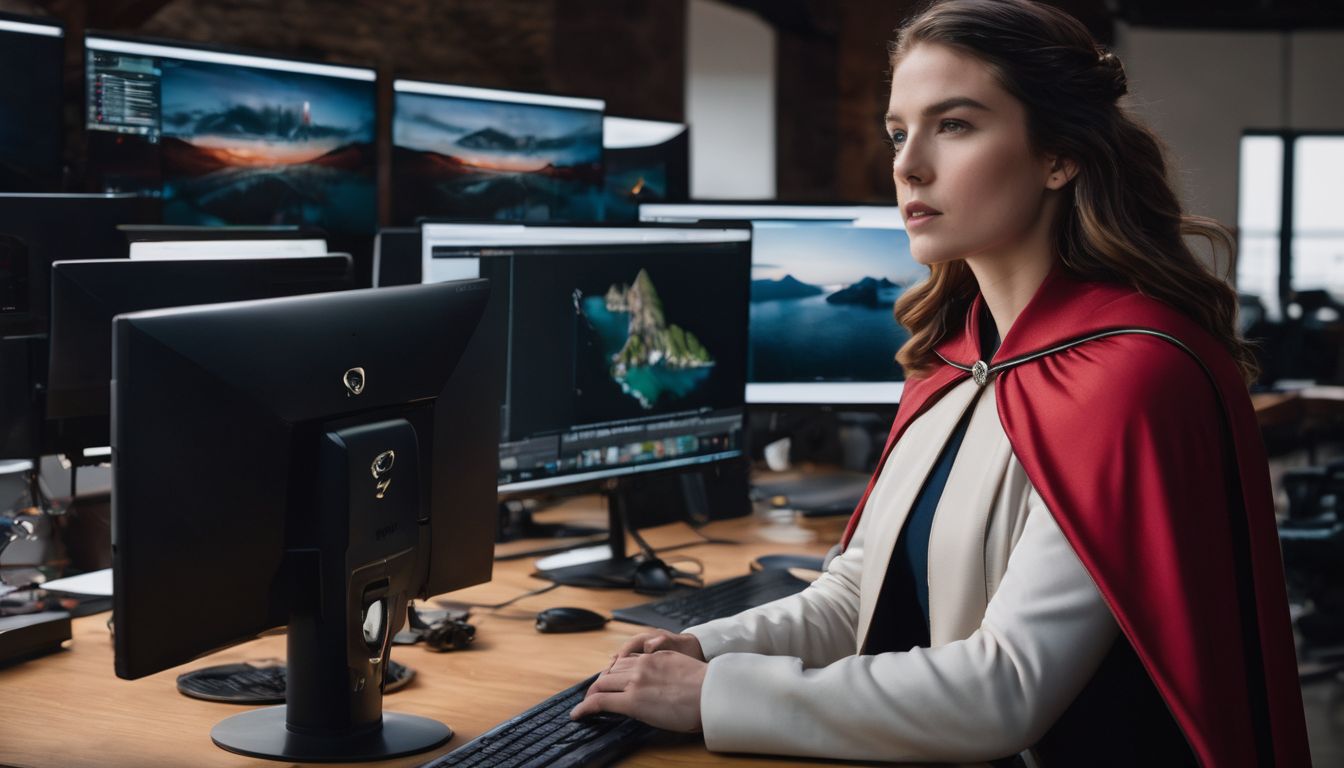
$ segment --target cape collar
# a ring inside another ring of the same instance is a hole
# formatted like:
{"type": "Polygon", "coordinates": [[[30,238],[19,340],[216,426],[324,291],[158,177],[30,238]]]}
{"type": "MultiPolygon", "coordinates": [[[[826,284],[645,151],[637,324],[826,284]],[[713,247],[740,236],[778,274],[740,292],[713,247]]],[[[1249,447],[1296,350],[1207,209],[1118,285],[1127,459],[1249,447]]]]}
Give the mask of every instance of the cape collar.
{"type": "MultiPolygon", "coordinates": [[[[991,359],[983,362],[993,368],[1018,359],[1038,354],[1098,332],[1116,327],[1116,317],[1100,310],[1121,299],[1141,296],[1132,287],[1116,284],[1080,281],[1068,275],[1060,265],[1056,264],[1005,335],[991,359]]],[[[983,295],[977,292],[966,314],[962,328],[936,345],[934,351],[955,368],[969,372],[980,360],[979,342],[984,303],[983,295]]]]}

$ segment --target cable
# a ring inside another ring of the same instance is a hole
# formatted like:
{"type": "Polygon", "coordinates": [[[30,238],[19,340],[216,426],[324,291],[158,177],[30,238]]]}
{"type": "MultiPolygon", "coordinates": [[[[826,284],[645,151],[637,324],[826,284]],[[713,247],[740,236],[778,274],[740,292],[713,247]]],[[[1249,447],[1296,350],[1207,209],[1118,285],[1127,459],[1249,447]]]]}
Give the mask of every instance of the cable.
{"type": "Polygon", "coordinates": [[[446,608],[475,608],[493,611],[509,606],[518,601],[525,598],[545,593],[557,588],[561,584],[553,583],[546,586],[520,594],[503,602],[492,604],[486,604],[445,600],[435,600],[436,603],[446,608]]]}

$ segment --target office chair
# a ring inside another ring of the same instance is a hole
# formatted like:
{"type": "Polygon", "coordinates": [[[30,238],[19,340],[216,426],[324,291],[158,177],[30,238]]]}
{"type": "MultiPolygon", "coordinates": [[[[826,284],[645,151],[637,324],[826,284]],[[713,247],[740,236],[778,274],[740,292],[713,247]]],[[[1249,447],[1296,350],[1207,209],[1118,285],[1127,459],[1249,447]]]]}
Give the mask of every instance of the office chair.
{"type": "Polygon", "coordinates": [[[1300,672],[1305,680],[1344,672],[1344,593],[1338,587],[1344,580],[1344,495],[1344,462],[1336,462],[1324,467],[1311,467],[1287,471],[1283,480],[1289,501],[1288,517],[1280,522],[1279,529],[1290,601],[1305,608],[1294,621],[1302,640],[1300,672]]]}

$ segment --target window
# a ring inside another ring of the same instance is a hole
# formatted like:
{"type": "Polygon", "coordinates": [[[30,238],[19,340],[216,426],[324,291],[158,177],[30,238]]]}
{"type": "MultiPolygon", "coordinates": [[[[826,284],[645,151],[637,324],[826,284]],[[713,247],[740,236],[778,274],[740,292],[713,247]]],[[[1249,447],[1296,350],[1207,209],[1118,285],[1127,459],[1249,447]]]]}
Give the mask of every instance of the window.
{"type": "MultiPolygon", "coordinates": [[[[1325,291],[1336,303],[1344,303],[1344,133],[1256,131],[1243,134],[1240,154],[1238,291],[1260,297],[1270,319],[1282,319],[1282,307],[1290,292],[1325,291]]],[[[1332,322],[1338,317],[1319,317],[1319,321],[1332,322]]]]}

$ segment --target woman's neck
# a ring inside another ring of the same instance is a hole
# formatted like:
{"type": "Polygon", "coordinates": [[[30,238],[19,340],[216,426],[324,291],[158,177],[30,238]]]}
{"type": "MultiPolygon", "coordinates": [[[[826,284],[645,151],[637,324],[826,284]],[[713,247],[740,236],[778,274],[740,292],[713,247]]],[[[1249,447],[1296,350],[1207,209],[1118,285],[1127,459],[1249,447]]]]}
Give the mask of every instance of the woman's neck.
{"type": "Polygon", "coordinates": [[[1002,260],[987,262],[980,260],[967,259],[969,266],[975,276],[982,296],[998,331],[999,339],[1005,338],[1010,328],[1044,281],[1054,264],[1054,258],[1027,259],[1005,264],[1002,260]]]}

